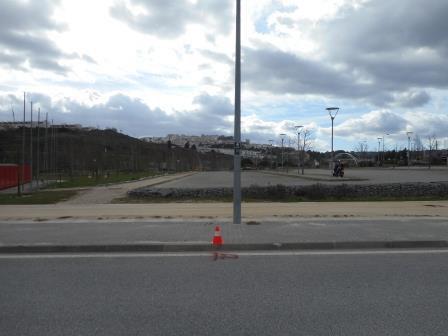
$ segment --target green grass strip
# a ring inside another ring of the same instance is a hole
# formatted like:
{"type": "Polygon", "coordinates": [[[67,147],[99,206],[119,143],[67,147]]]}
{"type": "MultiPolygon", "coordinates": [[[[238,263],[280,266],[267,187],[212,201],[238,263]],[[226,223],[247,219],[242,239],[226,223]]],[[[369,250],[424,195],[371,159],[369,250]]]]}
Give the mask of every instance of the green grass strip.
{"type": "Polygon", "coordinates": [[[76,195],[78,191],[68,190],[63,190],[59,191],[40,191],[33,193],[22,194],[22,197],[15,194],[0,194],[0,205],[22,205],[45,204],[52,204],[60,202],[68,199],[76,195]]]}

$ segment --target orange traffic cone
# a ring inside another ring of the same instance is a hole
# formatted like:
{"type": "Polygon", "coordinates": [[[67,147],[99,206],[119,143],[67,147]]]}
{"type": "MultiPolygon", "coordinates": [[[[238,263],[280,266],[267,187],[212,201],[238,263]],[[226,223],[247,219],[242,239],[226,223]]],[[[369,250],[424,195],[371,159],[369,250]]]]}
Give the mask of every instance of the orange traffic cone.
{"type": "Polygon", "coordinates": [[[223,239],[222,239],[220,226],[216,226],[215,228],[214,235],[212,242],[213,247],[221,247],[223,243],[223,239]]]}

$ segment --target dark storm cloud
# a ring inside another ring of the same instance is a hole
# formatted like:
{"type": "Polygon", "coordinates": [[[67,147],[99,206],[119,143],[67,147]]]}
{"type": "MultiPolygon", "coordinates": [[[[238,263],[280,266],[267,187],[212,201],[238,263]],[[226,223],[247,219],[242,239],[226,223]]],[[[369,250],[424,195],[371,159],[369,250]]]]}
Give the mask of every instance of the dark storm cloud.
{"type": "Polygon", "coordinates": [[[1,4],[0,17],[0,45],[7,53],[0,54],[0,63],[13,69],[25,71],[27,62],[31,69],[36,68],[63,74],[70,70],[59,62],[65,59],[82,59],[89,62],[88,56],[66,54],[58,48],[54,42],[47,37],[46,33],[50,31],[63,31],[66,27],[62,24],[56,23],[52,18],[52,13],[60,1],[41,0],[43,1],[17,1],[3,0],[1,4]]]}
{"type": "Polygon", "coordinates": [[[422,91],[418,92],[408,92],[402,95],[399,100],[401,104],[401,106],[410,108],[417,107],[424,105],[430,101],[431,97],[426,91],[422,91]]]}
{"type": "Polygon", "coordinates": [[[358,8],[347,6],[342,9],[335,19],[322,21],[314,32],[315,39],[321,46],[320,58],[315,60],[290,54],[268,47],[246,50],[245,58],[249,85],[255,89],[277,93],[310,94],[328,95],[335,97],[363,100],[378,106],[392,106],[415,107],[422,106],[432,99],[426,91],[432,88],[440,88],[444,89],[448,87],[448,34],[448,21],[446,17],[448,10],[448,0],[431,0],[423,2],[419,0],[368,1],[358,8]]]}
{"type": "Polygon", "coordinates": [[[57,0],[54,1],[50,0],[28,1],[6,0],[1,0],[0,23],[0,30],[2,31],[6,30],[11,31],[28,31],[36,29],[36,28],[44,30],[60,30],[64,28],[64,26],[53,21],[50,18],[55,6],[56,6],[61,2],[57,0]]]}
{"type": "MultiPolygon", "coordinates": [[[[397,93],[402,93],[404,97],[412,94],[415,88],[448,88],[448,64],[446,60],[448,55],[448,21],[446,17],[448,10],[448,2],[444,0],[431,0],[423,2],[419,0],[397,0],[395,1],[374,1],[368,2],[358,9],[348,9],[339,15],[338,19],[330,21],[321,27],[321,34],[323,43],[327,48],[328,61],[345,64],[372,81],[372,88],[378,91],[387,90],[397,93]]],[[[402,102],[404,106],[420,106],[428,102],[430,98],[427,94],[421,93],[417,98],[402,102]]]]}
{"type": "Polygon", "coordinates": [[[110,10],[111,16],[127,24],[132,28],[136,30],[163,38],[176,38],[184,33],[187,25],[191,23],[199,23],[207,26],[209,31],[214,29],[219,33],[227,34],[230,30],[232,23],[231,17],[233,6],[233,2],[218,0],[199,0],[195,5],[186,0],[167,1],[165,0],[131,0],[131,4],[143,7],[146,11],[146,13],[133,14],[124,2],[117,2],[110,10]]]}
{"type": "Polygon", "coordinates": [[[392,100],[392,96],[389,93],[377,90],[372,85],[359,82],[355,74],[350,71],[341,71],[319,62],[299,57],[276,49],[271,48],[269,49],[245,49],[244,53],[243,78],[253,89],[282,94],[282,93],[303,94],[315,94],[332,95],[347,98],[357,98],[355,99],[367,98],[373,101],[381,95],[381,100],[387,99],[392,100]]]}
{"type": "Polygon", "coordinates": [[[446,32],[448,28],[446,17],[448,10],[448,2],[444,0],[430,0],[426,1],[416,0],[368,1],[358,9],[348,8],[335,20],[331,21],[324,27],[328,42],[330,42],[336,54],[341,47],[344,53],[348,49],[363,54],[373,54],[401,50],[411,47],[416,48],[428,47],[437,50],[446,50],[448,43],[446,32]]]}
{"type": "Polygon", "coordinates": [[[24,60],[20,58],[19,59],[16,55],[8,54],[0,52],[0,64],[4,64],[4,65],[12,67],[17,69],[24,70],[22,71],[27,70],[23,66],[22,64],[24,60]]]}
{"type": "MultiPolygon", "coordinates": [[[[89,126],[112,127],[123,130],[135,136],[143,136],[148,135],[163,136],[169,133],[186,133],[190,134],[213,133],[222,133],[223,129],[230,129],[232,125],[224,119],[233,112],[233,107],[229,99],[224,97],[202,94],[194,98],[195,109],[180,111],[170,114],[158,108],[150,108],[142,100],[119,94],[112,96],[104,103],[88,106],[71,99],[67,99],[60,101],[54,101],[47,95],[30,93],[28,99],[33,101],[44,113],[48,112],[51,118],[57,123],[71,123],[89,126]]],[[[11,113],[11,104],[21,106],[21,98],[10,95],[0,97],[0,114],[3,120],[8,120],[11,113]]]]}

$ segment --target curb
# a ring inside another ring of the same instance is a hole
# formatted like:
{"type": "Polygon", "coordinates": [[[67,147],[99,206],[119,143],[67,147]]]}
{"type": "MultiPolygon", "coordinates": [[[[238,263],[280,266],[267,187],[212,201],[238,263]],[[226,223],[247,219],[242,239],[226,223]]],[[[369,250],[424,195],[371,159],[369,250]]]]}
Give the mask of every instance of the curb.
{"type": "MultiPolygon", "coordinates": [[[[27,253],[91,253],[114,252],[196,252],[217,251],[211,244],[166,243],[160,244],[124,244],[102,245],[61,245],[45,244],[0,246],[0,254],[27,253]]],[[[439,241],[381,241],[313,242],[283,243],[226,244],[219,249],[221,251],[269,251],[294,250],[320,250],[375,249],[426,248],[448,248],[448,241],[443,240],[439,241]]]]}

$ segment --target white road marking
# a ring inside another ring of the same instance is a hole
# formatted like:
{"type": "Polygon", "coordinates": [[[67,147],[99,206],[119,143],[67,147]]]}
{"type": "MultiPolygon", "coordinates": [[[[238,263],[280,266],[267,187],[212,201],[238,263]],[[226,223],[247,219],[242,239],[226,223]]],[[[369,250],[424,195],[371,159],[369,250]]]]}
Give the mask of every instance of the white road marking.
{"type": "MultiPolygon", "coordinates": [[[[215,253],[211,251],[209,252],[151,252],[115,253],[56,253],[34,254],[4,254],[0,255],[0,259],[50,259],[93,258],[161,258],[184,257],[212,257],[215,253]]],[[[408,250],[394,249],[388,250],[367,250],[337,251],[333,250],[329,251],[240,251],[222,251],[225,253],[235,254],[241,257],[266,256],[318,256],[341,255],[375,255],[398,254],[444,254],[448,253],[448,249],[410,249],[408,250]]]]}

